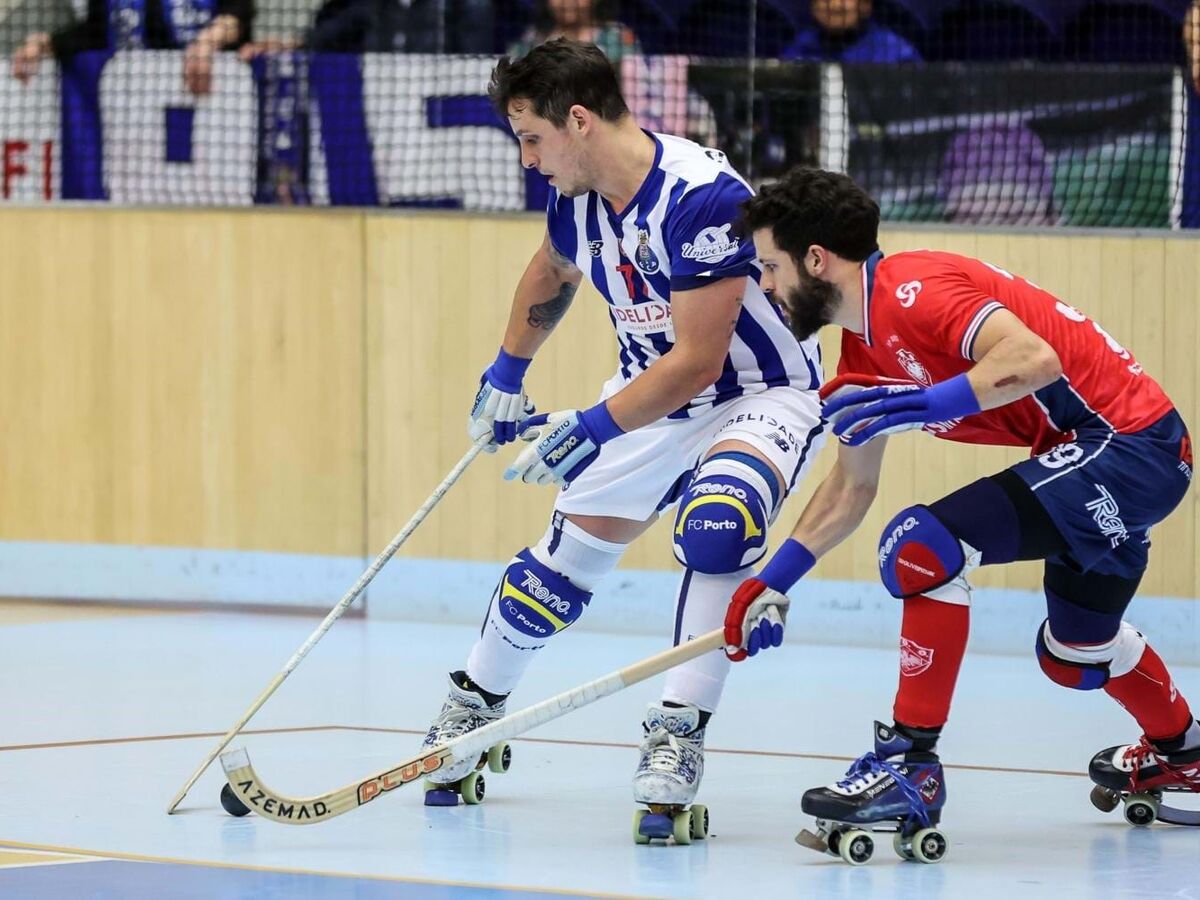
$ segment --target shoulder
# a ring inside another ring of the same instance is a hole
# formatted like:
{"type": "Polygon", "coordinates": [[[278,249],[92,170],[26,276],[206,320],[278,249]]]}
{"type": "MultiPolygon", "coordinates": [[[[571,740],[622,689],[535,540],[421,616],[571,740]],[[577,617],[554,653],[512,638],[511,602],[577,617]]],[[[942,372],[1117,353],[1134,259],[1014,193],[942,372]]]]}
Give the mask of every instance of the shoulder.
{"type": "Polygon", "coordinates": [[[856,46],[867,53],[871,58],[861,61],[888,62],[921,61],[921,55],[911,43],[896,33],[878,24],[871,24],[856,46]]]}
{"type": "Polygon", "coordinates": [[[804,60],[820,58],[821,54],[819,44],[819,33],[815,26],[810,25],[799,30],[791,41],[780,54],[780,58],[786,60],[804,60]]]}
{"type": "Polygon", "coordinates": [[[731,166],[724,152],[717,149],[703,146],[685,138],[667,134],[654,134],[662,148],[659,168],[665,175],[674,177],[685,184],[687,193],[731,179],[741,183],[748,196],[751,188],[731,166]]]}

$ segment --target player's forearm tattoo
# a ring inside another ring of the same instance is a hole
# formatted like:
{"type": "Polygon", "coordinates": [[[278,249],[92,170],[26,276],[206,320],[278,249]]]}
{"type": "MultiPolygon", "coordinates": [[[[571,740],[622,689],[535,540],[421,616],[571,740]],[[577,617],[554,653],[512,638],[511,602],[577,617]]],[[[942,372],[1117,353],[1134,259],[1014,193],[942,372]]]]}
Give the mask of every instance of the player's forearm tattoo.
{"type": "Polygon", "coordinates": [[[563,282],[560,286],[558,292],[554,297],[543,302],[531,306],[527,322],[532,327],[551,331],[564,316],[572,302],[578,286],[569,282],[563,282]]]}

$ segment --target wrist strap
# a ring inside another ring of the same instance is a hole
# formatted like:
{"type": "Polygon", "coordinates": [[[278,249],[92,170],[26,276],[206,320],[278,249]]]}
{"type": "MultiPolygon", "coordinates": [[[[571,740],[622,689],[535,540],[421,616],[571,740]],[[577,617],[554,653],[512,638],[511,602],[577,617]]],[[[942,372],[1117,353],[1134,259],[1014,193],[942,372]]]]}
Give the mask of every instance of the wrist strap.
{"type": "Polygon", "coordinates": [[[510,393],[518,393],[525,374],[533,360],[514,356],[508,353],[501,347],[496,359],[490,368],[493,383],[510,393]]]}
{"type": "Polygon", "coordinates": [[[812,553],[799,541],[790,538],[779,547],[770,560],[757,577],[771,589],[785,594],[815,565],[816,560],[812,553]]]}
{"type": "Polygon", "coordinates": [[[593,438],[599,444],[603,444],[625,432],[614,420],[605,402],[601,402],[586,410],[580,412],[579,417],[593,438]]]}

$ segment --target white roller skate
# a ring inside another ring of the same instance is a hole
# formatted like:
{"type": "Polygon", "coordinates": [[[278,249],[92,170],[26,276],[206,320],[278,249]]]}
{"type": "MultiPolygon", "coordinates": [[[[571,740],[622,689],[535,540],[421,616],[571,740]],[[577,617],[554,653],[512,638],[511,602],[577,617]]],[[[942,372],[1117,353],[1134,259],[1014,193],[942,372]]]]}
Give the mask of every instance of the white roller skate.
{"type": "Polygon", "coordinates": [[[648,844],[653,839],[673,839],[680,845],[703,839],[708,835],[708,813],[705,806],[692,803],[703,775],[704,762],[703,749],[705,729],[700,726],[701,711],[695,706],[669,707],[659,704],[650,704],[643,727],[645,734],[640,747],[640,759],[633,781],[634,801],[649,807],[635,811],[633,832],[636,844],[648,844]]]}
{"type": "MultiPolygon", "coordinates": [[[[486,785],[481,771],[486,764],[493,773],[505,773],[511,765],[511,748],[506,742],[491,747],[476,760],[469,759],[445,767],[425,781],[425,806],[456,806],[460,796],[465,804],[474,805],[483,802],[486,785]]],[[[490,706],[476,689],[460,686],[460,680],[466,684],[466,673],[456,672],[449,676],[449,694],[439,714],[429,728],[422,745],[423,749],[442,745],[460,736],[498,720],[505,714],[506,700],[490,706]]]]}

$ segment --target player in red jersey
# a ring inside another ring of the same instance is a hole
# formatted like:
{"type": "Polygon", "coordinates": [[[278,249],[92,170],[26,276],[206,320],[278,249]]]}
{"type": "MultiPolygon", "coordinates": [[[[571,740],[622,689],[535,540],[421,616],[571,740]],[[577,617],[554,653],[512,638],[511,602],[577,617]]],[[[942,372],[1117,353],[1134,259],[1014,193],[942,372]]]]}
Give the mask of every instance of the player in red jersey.
{"type": "Polygon", "coordinates": [[[1125,348],[1088,317],[1030,282],[987,263],[948,253],[921,250],[884,257],[877,248],[879,208],[860,187],[843,175],[800,167],[744,204],[745,220],[763,266],[762,284],[787,311],[795,335],[803,340],[828,323],[843,327],[839,375],[822,389],[825,417],[839,439],[838,458],[787,540],[759,575],[744,582],[732,598],[726,621],[727,653],[736,660],[781,642],[789,590],[823,554],[854,532],[875,497],[887,434],[916,427],[955,442],[1030,446],[1031,458],[925,505],[902,509],[885,528],[878,547],[881,577],[890,594],[903,600],[900,678],[891,725],[876,723],[875,747],[836,784],[806,792],[801,806],[819,819],[812,845],[862,863],[871,853],[869,830],[896,830],[896,849],[902,856],[934,862],[947,848],[937,825],[947,792],[935,745],[946,720],[968,634],[971,570],[979,565],[1043,558],[1047,616],[1036,636],[1037,659],[1048,678],[1071,689],[1103,689],[1133,715],[1145,735],[1138,743],[1103,750],[1092,759],[1093,801],[1109,810],[1124,795],[1128,820],[1143,825],[1156,818],[1200,825],[1200,814],[1157,806],[1163,790],[1200,791],[1200,727],[1160,658],[1123,616],[1147,566],[1148,529],[1168,515],[1189,490],[1192,460],[1187,429],[1166,394],[1125,348]]]}

